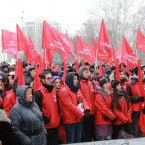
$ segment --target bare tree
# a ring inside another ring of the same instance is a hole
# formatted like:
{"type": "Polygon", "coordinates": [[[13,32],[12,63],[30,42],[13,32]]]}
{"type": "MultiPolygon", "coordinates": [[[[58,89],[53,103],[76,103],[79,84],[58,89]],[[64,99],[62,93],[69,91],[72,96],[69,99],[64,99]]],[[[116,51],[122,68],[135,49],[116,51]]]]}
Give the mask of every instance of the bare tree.
{"type": "Polygon", "coordinates": [[[138,2],[141,5],[136,5],[136,1],[134,0],[102,0],[101,2],[100,0],[98,4],[96,0],[96,6],[89,11],[90,15],[90,19],[84,23],[80,33],[86,41],[91,42],[91,39],[97,37],[99,33],[101,19],[103,18],[105,22],[108,33],[112,44],[115,49],[117,49],[122,40],[122,36],[125,35],[125,36],[129,42],[133,45],[134,38],[136,30],[134,24],[133,25],[134,16],[136,16],[136,13],[139,8],[141,8],[142,4],[143,4],[142,1],[138,2]]]}

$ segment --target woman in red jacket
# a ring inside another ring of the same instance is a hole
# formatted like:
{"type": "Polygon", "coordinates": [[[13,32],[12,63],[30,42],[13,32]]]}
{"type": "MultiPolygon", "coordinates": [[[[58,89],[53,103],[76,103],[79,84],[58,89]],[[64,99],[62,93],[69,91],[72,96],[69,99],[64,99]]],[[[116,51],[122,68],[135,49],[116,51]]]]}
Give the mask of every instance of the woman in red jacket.
{"type": "Polygon", "coordinates": [[[116,119],[115,115],[114,114],[111,110],[111,98],[109,88],[109,84],[107,79],[103,76],[98,79],[100,87],[102,88],[98,89],[98,87],[95,91],[95,105],[96,109],[95,116],[95,128],[96,136],[98,141],[104,140],[108,137],[106,136],[111,136],[112,134],[112,121],[115,121],[116,119]]]}
{"type": "Polygon", "coordinates": [[[66,76],[66,86],[63,87],[60,91],[60,107],[62,115],[64,125],[66,133],[66,143],[76,143],[81,142],[82,128],[82,122],[81,124],[82,118],[86,120],[89,113],[89,108],[87,103],[83,96],[81,91],[80,89],[80,85],[78,79],[78,74],[74,72],[69,72],[66,76]]]}
{"type": "Polygon", "coordinates": [[[132,122],[131,116],[132,114],[131,103],[129,98],[126,92],[122,89],[121,84],[121,82],[117,80],[115,80],[112,82],[113,94],[112,106],[115,116],[116,114],[117,119],[116,123],[115,121],[113,125],[113,130],[112,139],[117,139],[120,131],[123,129],[128,133],[131,135],[133,135],[133,132],[131,124],[132,122]]]}

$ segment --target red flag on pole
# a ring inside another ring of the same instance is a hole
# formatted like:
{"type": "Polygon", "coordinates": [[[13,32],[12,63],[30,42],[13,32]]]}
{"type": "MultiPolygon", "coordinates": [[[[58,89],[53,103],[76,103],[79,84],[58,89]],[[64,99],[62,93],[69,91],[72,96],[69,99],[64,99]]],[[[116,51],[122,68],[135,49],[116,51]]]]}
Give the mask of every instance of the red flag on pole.
{"type": "Polygon", "coordinates": [[[95,52],[96,60],[97,60],[98,47],[98,42],[93,39],[92,38],[92,42],[96,53],[95,52]]]}
{"type": "Polygon", "coordinates": [[[23,33],[17,23],[16,25],[17,35],[17,39],[18,51],[24,51],[25,49],[29,49],[29,42],[23,33]]]}
{"type": "Polygon", "coordinates": [[[145,52],[145,37],[141,31],[139,30],[141,29],[138,29],[136,43],[136,49],[140,50],[144,52],[145,52]]]}
{"type": "Polygon", "coordinates": [[[130,46],[124,36],[123,35],[123,39],[121,44],[115,54],[115,56],[118,60],[119,58],[120,63],[123,62],[128,63],[128,65],[130,65],[132,67],[138,66],[138,59],[135,53],[130,46]]]}
{"type": "Polygon", "coordinates": [[[102,61],[100,61],[99,70],[99,76],[104,76],[104,74],[102,65],[102,61]]]}
{"type": "Polygon", "coordinates": [[[54,50],[59,52],[63,55],[62,56],[63,61],[67,63],[68,61],[67,53],[66,52],[65,47],[66,49],[66,45],[65,43],[62,39],[58,33],[54,28],[50,27],[50,26],[45,20],[43,23],[43,27],[42,42],[42,48],[49,50],[51,52],[55,51],[54,50]]]}
{"type": "Polygon", "coordinates": [[[119,59],[116,59],[116,79],[119,80],[120,80],[119,67],[119,59]]]}
{"type": "Polygon", "coordinates": [[[139,86],[141,94],[141,95],[145,97],[145,91],[143,85],[143,81],[142,83],[143,77],[141,71],[141,62],[142,61],[138,60],[138,74],[139,86]]]}
{"type": "Polygon", "coordinates": [[[77,42],[76,47],[76,52],[78,56],[81,56],[86,60],[93,64],[95,61],[95,51],[93,47],[91,46],[78,36],[77,37],[76,36],[77,40],[76,44],[77,42]]]}
{"type": "Polygon", "coordinates": [[[7,30],[2,30],[2,52],[12,54],[16,60],[17,58],[18,60],[18,52],[17,41],[17,37],[16,33],[11,32],[7,30]]]}
{"type": "Polygon", "coordinates": [[[109,58],[112,59],[113,55],[112,49],[108,35],[106,29],[105,24],[103,19],[102,19],[100,31],[98,42],[98,47],[97,56],[98,60],[107,62],[109,59],[109,58]]]}
{"type": "Polygon", "coordinates": [[[38,66],[36,66],[35,69],[36,73],[34,81],[34,92],[36,92],[40,87],[41,86],[39,74],[42,72],[41,66],[42,67],[41,65],[38,66]]]}
{"type": "Polygon", "coordinates": [[[18,78],[18,86],[25,85],[25,83],[23,71],[23,66],[22,62],[18,59],[16,68],[15,79],[18,78]]]}

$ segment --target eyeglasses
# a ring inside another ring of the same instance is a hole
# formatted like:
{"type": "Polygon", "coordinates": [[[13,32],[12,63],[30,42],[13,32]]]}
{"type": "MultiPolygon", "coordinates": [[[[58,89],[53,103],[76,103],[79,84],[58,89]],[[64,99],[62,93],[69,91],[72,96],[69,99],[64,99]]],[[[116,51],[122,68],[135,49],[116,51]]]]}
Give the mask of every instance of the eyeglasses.
{"type": "Polygon", "coordinates": [[[51,77],[49,77],[47,78],[44,79],[50,80],[53,78],[51,77]]]}

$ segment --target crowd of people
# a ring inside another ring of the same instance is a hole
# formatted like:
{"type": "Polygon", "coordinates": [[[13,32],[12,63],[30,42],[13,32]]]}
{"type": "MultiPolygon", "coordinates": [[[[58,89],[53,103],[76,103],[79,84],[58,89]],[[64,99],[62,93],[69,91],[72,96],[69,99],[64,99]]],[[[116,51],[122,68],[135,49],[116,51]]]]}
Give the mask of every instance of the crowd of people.
{"type": "MultiPolygon", "coordinates": [[[[80,64],[79,69],[77,74],[75,64],[67,64],[67,72],[65,76],[63,64],[56,64],[52,63],[50,67],[44,70],[39,74],[41,85],[35,92],[33,90],[36,73],[35,68],[38,67],[31,64],[23,63],[23,72],[25,79],[25,85],[18,86],[18,79],[22,76],[15,77],[15,65],[10,65],[3,61],[0,66],[0,130],[0,139],[3,145],[53,145],[75,143],[84,142],[99,141],[111,139],[118,139],[121,131],[124,131],[133,138],[141,137],[145,136],[144,124],[140,118],[145,114],[145,96],[142,95],[138,78],[138,67],[130,68],[129,72],[126,71],[126,66],[123,62],[119,68],[120,81],[116,79],[116,66],[110,66],[106,63],[102,64],[103,70],[103,75],[100,76],[98,69],[95,65],[91,65],[87,62],[83,65],[80,64]]],[[[145,66],[142,66],[141,69],[143,89],[145,86],[145,66]]]]}

